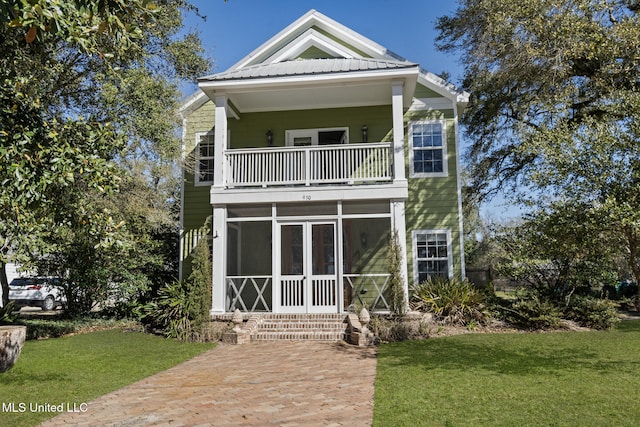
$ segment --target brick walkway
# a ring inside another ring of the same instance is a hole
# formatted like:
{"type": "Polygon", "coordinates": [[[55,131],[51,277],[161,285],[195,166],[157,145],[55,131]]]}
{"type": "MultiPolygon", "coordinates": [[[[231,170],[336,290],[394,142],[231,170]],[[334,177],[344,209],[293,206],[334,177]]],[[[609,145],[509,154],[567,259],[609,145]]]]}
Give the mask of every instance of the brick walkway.
{"type": "Polygon", "coordinates": [[[41,425],[45,426],[312,426],[370,426],[372,421],[374,383],[376,366],[376,354],[373,348],[362,349],[344,344],[281,341],[253,343],[238,346],[220,345],[206,353],[170,369],[89,402],[86,413],[63,413],[41,425]]]}

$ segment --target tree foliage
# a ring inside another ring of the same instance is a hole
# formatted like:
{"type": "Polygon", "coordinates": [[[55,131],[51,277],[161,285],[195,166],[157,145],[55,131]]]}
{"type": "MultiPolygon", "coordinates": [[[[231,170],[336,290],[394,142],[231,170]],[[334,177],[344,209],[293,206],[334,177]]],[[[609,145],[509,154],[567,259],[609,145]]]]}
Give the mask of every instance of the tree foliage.
{"type": "Polygon", "coordinates": [[[617,251],[616,243],[607,231],[602,229],[594,217],[595,213],[583,204],[569,207],[565,204],[557,204],[550,208],[527,215],[522,223],[514,226],[507,226],[494,230],[495,238],[501,248],[497,269],[499,274],[523,285],[545,299],[561,306],[567,304],[574,294],[589,294],[592,290],[617,281],[616,261],[617,251]]]}
{"type": "Polygon", "coordinates": [[[520,200],[545,208],[564,202],[570,210],[579,203],[592,214],[587,220],[599,219],[599,226],[620,242],[636,280],[640,281],[639,253],[640,231],[640,61],[640,3],[636,0],[527,0],[516,3],[504,0],[462,0],[455,14],[438,19],[438,46],[445,51],[461,51],[465,72],[463,87],[471,93],[470,103],[462,119],[471,140],[469,155],[473,189],[482,196],[492,195],[497,189],[508,189],[520,200]]]}
{"type": "Polygon", "coordinates": [[[465,72],[463,87],[471,93],[470,104],[465,113],[464,120],[472,140],[471,156],[476,187],[489,192],[495,183],[518,183],[518,178],[536,181],[549,178],[548,167],[566,172],[560,176],[565,179],[575,179],[565,164],[575,152],[585,153],[583,159],[597,139],[591,137],[607,137],[607,141],[620,140],[618,147],[631,149],[638,137],[638,126],[640,71],[640,26],[637,1],[621,0],[579,0],[575,1],[529,0],[518,2],[483,0],[464,0],[453,16],[439,18],[437,27],[440,32],[438,39],[439,47],[446,51],[461,50],[465,72]]]}
{"type": "MultiPolygon", "coordinates": [[[[109,266],[102,258],[146,253],[150,248],[143,243],[156,239],[151,246],[163,245],[157,238],[175,229],[175,204],[178,185],[173,158],[179,148],[175,130],[178,123],[174,113],[179,94],[178,85],[183,79],[192,79],[206,71],[211,64],[204,57],[197,34],[182,32],[182,12],[198,12],[186,1],[111,0],[89,1],[16,0],[0,2],[0,180],[4,187],[0,200],[0,264],[12,260],[28,261],[40,257],[64,257],[67,261],[65,274],[87,286],[95,286],[95,278],[85,282],[82,276],[90,265],[109,266]],[[71,261],[81,261],[73,254],[81,252],[88,255],[97,254],[92,264],[71,268],[71,261]],[[135,189],[136,198],[125,196],[124,190],[135,189]]],[[[147,262],[139,258],[138,266],[147,262]]]]}

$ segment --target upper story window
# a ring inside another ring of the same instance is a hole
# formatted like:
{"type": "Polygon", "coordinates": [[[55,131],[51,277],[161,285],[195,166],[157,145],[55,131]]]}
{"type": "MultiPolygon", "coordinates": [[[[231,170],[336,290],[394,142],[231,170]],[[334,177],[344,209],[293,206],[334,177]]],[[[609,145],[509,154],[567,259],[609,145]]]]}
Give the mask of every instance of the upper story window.
{"type": "Polygon", "coordinates": [[[302,146],[321,145],[344,144],[348,143],[348,128],[342,128],[307,129],[289,130],[286,131],[286,144],[289,146],[302,146]]]}
{"type": "Polygon", "coordinates": [[[446,145],[444,121],[422,121],[420,122],[411,122],[409,128],[409,138],[411,146],[410,153],[410,177],[430,177],[447,176],[447,162],[446,145]]]}
{"type": "Polygon", "coordinates": [[[196,184],[208,185],[213,183],[214,177],[214,136],[213,132],[201,132],[196,133],[195,164],[195,180],[196,184]]]}
{"type": "Polygon", "coordinates": [[[414,282],[420,283],[434,276],[451,277],[453,274],[452,255],[451,238],[451,231],[446,230],[415,230],[412,232],[413,248],[414,282]]]}

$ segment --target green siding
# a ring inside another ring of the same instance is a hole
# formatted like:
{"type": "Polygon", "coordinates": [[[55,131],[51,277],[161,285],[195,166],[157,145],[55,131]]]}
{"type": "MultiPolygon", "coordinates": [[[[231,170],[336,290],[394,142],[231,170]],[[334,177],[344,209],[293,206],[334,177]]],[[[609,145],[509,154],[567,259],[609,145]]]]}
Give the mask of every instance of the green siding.
{"type": "Polygon", "coordinates": [[[413,230],[450,229],[451,235],[452,255],[454,274],[461,274],[461,254],[458,201],[456,147],[455,140],[455,124],[452,110],[442,111],[411,111],[404,116],[406,121],[441,119],[445,119],[448,162],[448,177],[411,178],[408,157],[410,142],[407,133],[405,148],[406,156],[405,171],[408,181],[409,197],[405,207],[407,238],[408,282],[413,284],[413,243],[411,234],[413,230]]]}
{"type": "Polygon", "coordinates": [[[349,127],[349,138],[351,143],[361,142],[361,129],[364,124],[368,126],[368,142],[382,141],[392,128],[391,105],[366,107],[308,110],[303,110],[251,113],[242,114],[240,120],[229,119],[230,139],[230,148],[252,148],[263,147],[267,146],[266,133],[270,129],[273,134],[273,146],[286,146],[285,135],[286,130],[301,129],[343,127],[349,127]]]}
{"type": "MultiPolygon", "coordinates": [[[[392,140],[392,117],[390,104],[382,106],[294,111],[285,111],[242,114],[240,121],[229,118],[230,148],[266,147],[266,131],[272,130],[274,146],[285,146],[285,130],[317,128],[349,127],[350,143],[361,142],[361,126],[368,125],[368,142],[392,140]]],[[[455,126],[453,110],[410,111],[405,114],[405,122],[424,119],[446,120],[448,159],[448,177],[410,178],[408,160],[405,165],[409,189],[409,198],[406,204],[407,255],[408,265],[407,271],[409,284],[413,283],[412,230],[433,229],[450,229],[452,241],[454,273],[461,273],[461,254],[458,205],[457,166],[455,148],[455,126]]],[[[185,173],[183,223],[185,233],[193,232],[202,226],[212,211],[209,201],[209,186],[195,186],[193,174],[185,173]]],[[[192,151],[195,144],[195,133],[209,131],[213,128],[215,108],[212,102],[208,102],[188,117],[185,144],[188,151],[192,151]]],[[[353,267],[369,270],[378,268],[386,251],[377,248],[367,264],[353,267]]],[[[436,93],[419,85],[415,97],[434,97],[436,93]]],[[[190,260],[186,259],[183,265],[183,276],[187,275],[190,270],[190,260]]],[[[358,244],[359,232],[351,237],[354,247],[358,244]]],[[[405,134],[407,159],[410,142],[405,134]]]]}
{"type": "Polygon", "coordinates": [[[334,56],[314,46],[313,46],[308,49],[300,54],[297,59],[321,59],[334,58],[334,56]]]}
{"type": "Polygon", "coordinates": [[[441,98],[441,95],[430,89],[421,84],[417,84],[416,87],[414,94],[414,98],[441,98]]]}
{"type": "Polygon", "coordinates": [[[210,186],[196,186],[194,176],[192,172],[194,167],[193,163],[195,143],[195,133],[200,132],[207,132],[213,129],[215,113],[215,105],[210,100],[188,116],[185,135],[185,170],[183,174],[183,246],[183,278],[188,277],[191,270],[191,259],[189,255],[191,251],[191,245],[195,240],[208,217],[212,214],[212,208],[209,202],[210,186]]]}

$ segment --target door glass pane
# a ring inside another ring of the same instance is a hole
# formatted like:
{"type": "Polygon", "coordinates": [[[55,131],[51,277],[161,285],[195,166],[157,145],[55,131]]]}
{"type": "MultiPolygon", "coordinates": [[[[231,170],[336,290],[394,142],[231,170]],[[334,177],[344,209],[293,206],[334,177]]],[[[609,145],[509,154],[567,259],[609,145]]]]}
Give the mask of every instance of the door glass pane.
{"type": "Polygon", "coordinates": [[[322,131],[318,133],[318,141],[319,145],[324,145],[341,144],[346,143],[346,131],[342,130],[335,131],[322,131]]]}
{"type": "Polygon", "coordinates": [[[282,275],[302,275],[303,273],[304,254],[303,235],[303,225],[282,225],[281,260],[282,275]]]}
{"type": "Polygon", "coordinates": [[[312,226],[312,272],[314,275],[335,274],[335,256],[334,233],[334,224],[319,224],[312,226]]]}

